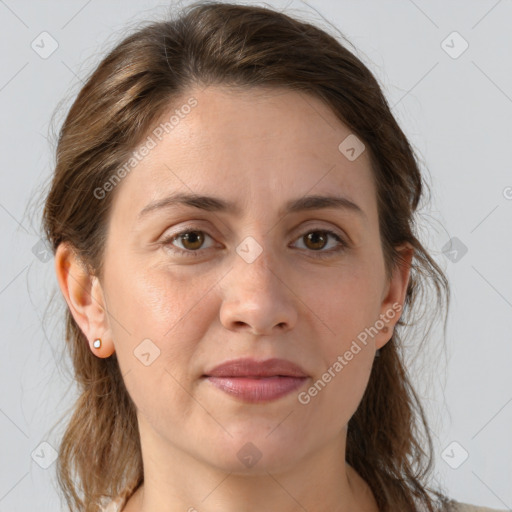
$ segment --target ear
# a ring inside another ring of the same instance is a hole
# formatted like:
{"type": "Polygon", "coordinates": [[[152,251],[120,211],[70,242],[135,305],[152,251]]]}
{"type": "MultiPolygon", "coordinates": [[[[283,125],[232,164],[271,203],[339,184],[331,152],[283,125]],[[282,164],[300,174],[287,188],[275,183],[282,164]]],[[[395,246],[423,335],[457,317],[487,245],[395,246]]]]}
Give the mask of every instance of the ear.
{"type": "Polygon", "coordinates": [[[95,355],[101,358],[109,357],[115,351],[106,313],[106,305],[103,292],[98,278],[90,273],[82,261],[68,243],[64,242],[58,246],[55,257],[55,267],[58,283],[74,319],[88,340],[90,349],[95,355]],[[101,341],[101,348],[95,348],[93,344],[98,337],[101,341]]]}
{"type": "Polygon", "coordinates": [[[395,325],[399,321],[403,308],[408,286],[412,261],[414,254],[414,249],[408,242],[396,247],[396,249],[401,255],[383,292],[383,299],[381,305],[380,318],[383,322],[385,327],[375,336],[376,349],[380,349],[383,346],[391,339],[395,325]]]}

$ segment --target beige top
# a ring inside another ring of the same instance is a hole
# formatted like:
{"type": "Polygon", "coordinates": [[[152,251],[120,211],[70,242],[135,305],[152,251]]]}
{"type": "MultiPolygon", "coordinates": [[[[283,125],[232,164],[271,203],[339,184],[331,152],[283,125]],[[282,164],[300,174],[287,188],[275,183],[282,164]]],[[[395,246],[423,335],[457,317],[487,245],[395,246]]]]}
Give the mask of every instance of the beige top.
{"type": "MultiPolygon", "coordinates": [[[[452,500],[450,503],[451,507],[450,512],[508,512],[503,509],[494,509],[483,507],[476,506],[469,504],[458,502],[452,500]]],[[[125,505],[123,504],[121,497],[109,503],[110,504],[105,508],[104,508],[103,512],[121,512],[121,507],[125,505]]]]}

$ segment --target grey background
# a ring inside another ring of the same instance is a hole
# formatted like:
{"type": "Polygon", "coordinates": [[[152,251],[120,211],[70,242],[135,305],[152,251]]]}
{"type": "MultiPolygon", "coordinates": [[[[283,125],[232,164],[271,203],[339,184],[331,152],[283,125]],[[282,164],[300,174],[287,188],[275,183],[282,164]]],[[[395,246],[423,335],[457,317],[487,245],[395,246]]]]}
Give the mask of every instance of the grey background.
{"type": "MultiPolygon", "coordinates": [[[[437,328],[427,350],[418,353],[410,340],[410,366],[429,418],[436,447],[436,475],[451,496],[462,501],[499,508],[512,508],[512,286],[511,255],[512,187],[510,123],[512,112],[512,1],[488,1],[358,1],[312,0],[268,3],[315,22],[334,34],[338,28],[350,39],[382,85],[396,117],[418,153],[432,189],[432,199],[419,218],[423,240],[448,275],[453,291],[446,341],[437,328]],[[469,46],[461,55],[465,39],[469,46]]],[[[0,512],[61,510],[56,485],[52,447],[57,447],[64,424],[52,429],[75,399],[71,371],[62,356],[64,341],[60,321],[64,303],[58,291],[56,306],[46,312],[48,301],[57,287],[52,260],[38,244],[38,202],[51,173],[53,161],[50,121],[55,111],[57,129],[87,73],[110,47],[140,19],[159,19],[172,4],[140,0],[120,1],[0,1],[0,35],[3,61],[0,69],[1,145],[0,227],[2,234],[0,289],[2,336],[0,419],[0,512]],[[49,37],[39,35],[46,30],[59,46],[49,57],[43,58],[30,45],[51,49],[49,37]]]]}

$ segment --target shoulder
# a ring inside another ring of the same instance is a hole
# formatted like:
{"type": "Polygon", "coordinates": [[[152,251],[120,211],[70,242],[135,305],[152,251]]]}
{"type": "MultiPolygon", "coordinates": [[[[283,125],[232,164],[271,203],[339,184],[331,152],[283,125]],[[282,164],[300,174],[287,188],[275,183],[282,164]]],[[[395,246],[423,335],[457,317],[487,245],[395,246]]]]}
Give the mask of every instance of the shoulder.
{"type": "Polygon", "coordinates": [[[503,509],[499,509],[501,510],[477,506],[460,502],[454,501],[452,500],[450,503],[451,507],[450,512],[507,512],[503,509]]]}

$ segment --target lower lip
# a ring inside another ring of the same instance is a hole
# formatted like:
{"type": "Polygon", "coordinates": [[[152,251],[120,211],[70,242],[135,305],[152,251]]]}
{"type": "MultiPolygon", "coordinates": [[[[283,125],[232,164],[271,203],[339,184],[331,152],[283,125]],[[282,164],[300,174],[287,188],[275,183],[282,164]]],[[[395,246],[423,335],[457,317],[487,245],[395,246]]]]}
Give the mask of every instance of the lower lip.
{"type": "Polygon", "coordinates": [[[272,401],[282,397],[292,392],[302,386],[308,377],[290,377],[278,376],[257,378],[253,377],[214,377],[210,376],[206,379],[219,389],[246,402],[257,403],[272,401]]]}

